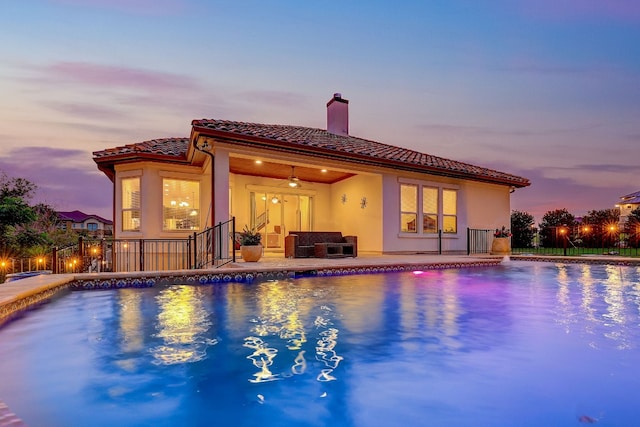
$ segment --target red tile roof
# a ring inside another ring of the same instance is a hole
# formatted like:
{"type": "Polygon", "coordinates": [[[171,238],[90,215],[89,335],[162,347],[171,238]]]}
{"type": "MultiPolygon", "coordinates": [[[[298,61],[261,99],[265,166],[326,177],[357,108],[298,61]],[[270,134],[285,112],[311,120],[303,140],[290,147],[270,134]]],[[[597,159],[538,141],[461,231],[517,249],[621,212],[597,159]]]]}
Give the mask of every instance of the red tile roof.
{"type": "MultiPolygon", "coordinates": [[[[382,166],[398,169],[510,185],[516,187],[524,187],[531,184],[528,179],[510,174],[378,142],[350,136],[340,136],[322,129],[285,125],[261,124],[220,120],[202,119],[191,122],[195,133],[220,138],[237,145],[248,145],[270,149],[276,149],[338,160],[382,166]]],[[[189,144],[189,138],[164,138],[94,152],[94,160],[99,164],[114,161],[124,161],[150,157],[186,161],[186,154],[189,144]]]]}
{"type": "Polygon", "coordinates": [[[234,140],[249,139],[258,144],[277,146],[311,154],[324,154],[335,159],[365,162],[371,164],[377,164],[421,172],[493,182],[522,187],[530,185],[529,179],[502,172],[386,144],[351,136],[340,136],[321,129],[295,126],[260,124],[219,120],[210,120],[204,119],[191,122],[194,130],[206,135],[228,138],[234,140]]]}
{"type": "Polygon", "coordinates": [[[190,138],[161,138],[123,146],[97,151],[93,153],[95,159],[117,156],[120,157],[128,155],[145,154],[150,154],[171,157],[185,157],[190,138]]]}

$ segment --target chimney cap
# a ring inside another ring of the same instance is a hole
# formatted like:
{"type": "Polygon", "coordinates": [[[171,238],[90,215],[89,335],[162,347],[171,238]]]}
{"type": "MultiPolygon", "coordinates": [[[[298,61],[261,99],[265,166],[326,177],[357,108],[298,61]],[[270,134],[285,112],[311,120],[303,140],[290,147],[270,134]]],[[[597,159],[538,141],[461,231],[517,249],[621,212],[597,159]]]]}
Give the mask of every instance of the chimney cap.
{"type": "Polygon", "coordinates": [[[350,102],[346,99],[342,98],[342,94],[338,92],[335,92],[333,96],[329,102],[327,102],[327,107],[335,101],[340,102],[346,104],[347,104],[350,102]]]}

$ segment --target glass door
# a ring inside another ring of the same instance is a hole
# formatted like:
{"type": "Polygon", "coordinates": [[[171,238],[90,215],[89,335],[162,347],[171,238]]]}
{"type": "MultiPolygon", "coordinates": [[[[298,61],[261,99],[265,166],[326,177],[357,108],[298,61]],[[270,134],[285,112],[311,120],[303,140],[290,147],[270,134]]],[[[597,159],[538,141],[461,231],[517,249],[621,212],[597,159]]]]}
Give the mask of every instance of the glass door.
{"type": "Polygon", "coordinates": [[[284,250],[284,238],[291,231],[310,231],[312,227],[312,210],[313,196],[292,193],[270,192],[254,192],[251,197],[252,219],[252,226],[262,233],[263,237],[262,241],[265,249],[277,250],[284,250]]]}

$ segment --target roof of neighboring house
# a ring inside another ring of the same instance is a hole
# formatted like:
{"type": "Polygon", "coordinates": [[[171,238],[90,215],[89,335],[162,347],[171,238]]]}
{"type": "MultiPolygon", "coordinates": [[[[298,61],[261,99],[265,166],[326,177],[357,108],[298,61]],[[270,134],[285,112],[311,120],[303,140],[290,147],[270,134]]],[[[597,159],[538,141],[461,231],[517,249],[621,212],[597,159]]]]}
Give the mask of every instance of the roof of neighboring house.
{"type": "Polygon", "coordinates": [[[633,193],[621,197],[621,201],[624,203],[631,204],[640,204],[640,191],[633,193]]]}
{"type": "Polygon", "coordinates": [[[105,224],[110,225],[112,224],[112,221],[104,218],[97,215],[90,214],[86,214],[78,210],[72,211],[58,211],[57,213],[59,221],[71,221],[76,223],[80,223],[85,221],[88,219],[94,219],[105,224]]]}
{"type": "MultiPolygon", "coordinates": [[[[338,160],[431,174],[495,183],[517,187],[524,187],[530,185],[530,181],[522,177],[490,169],[361,138],[337,135],[322,129],[285,125],[261,124],[221,120],[203,119],[192,121],[193,135],[201,135],[213,137],[237,145],[244,145],[338,160]]],[[[167,138],[147,141],[95,152],[94,159],[105,173],[109,174],[107,163],[147,159],[152,160],[170,159],[187,162],[186,155],[189,145],[189,138],[167,138]]]]}

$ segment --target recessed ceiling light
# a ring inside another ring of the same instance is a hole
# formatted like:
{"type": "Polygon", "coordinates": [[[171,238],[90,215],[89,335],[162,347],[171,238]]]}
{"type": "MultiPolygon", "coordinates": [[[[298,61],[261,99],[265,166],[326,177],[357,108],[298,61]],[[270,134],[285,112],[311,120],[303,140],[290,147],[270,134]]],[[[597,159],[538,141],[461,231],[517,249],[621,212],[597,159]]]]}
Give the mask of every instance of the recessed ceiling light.
{"type": "Polygon", "coordinates": [[[326,173],[327,171],[327,169],[321,169],[322,174],[323,173],[326,173]]]}
{"type": "Polygon", "coordinates": [[[260,160],[255,160],[255,163],[258,164],[262,164],[262,161],[260,160]]]}

